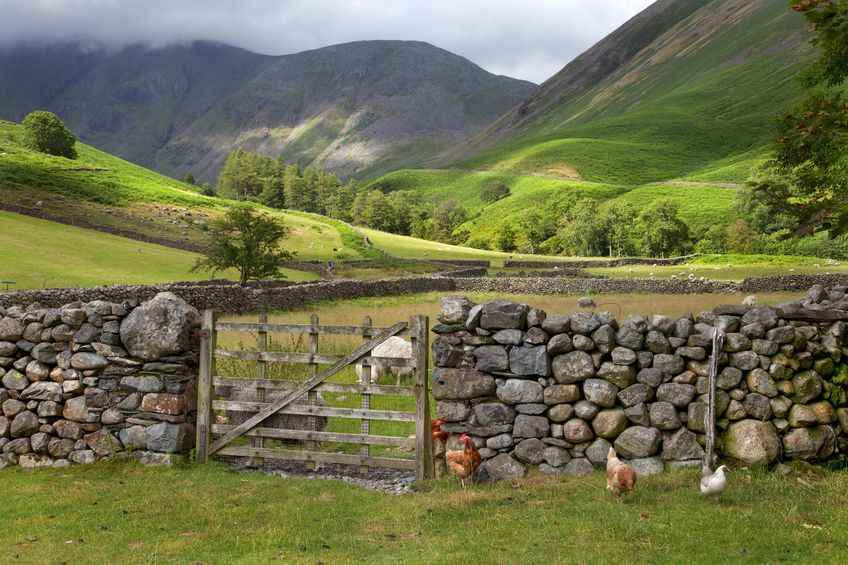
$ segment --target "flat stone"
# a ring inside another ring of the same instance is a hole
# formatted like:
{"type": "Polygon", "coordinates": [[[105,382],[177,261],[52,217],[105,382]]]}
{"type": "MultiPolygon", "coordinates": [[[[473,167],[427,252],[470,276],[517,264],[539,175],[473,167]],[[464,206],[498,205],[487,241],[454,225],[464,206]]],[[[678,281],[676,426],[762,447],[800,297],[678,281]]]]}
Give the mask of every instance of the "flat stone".
{"type": "Polygon", "coordinates": [[[547,446],[543,452],[543,460],[552,467],[561,467],[567,464],[571,459],[571,457],[567,450],[563,448],[554,446],[547,446]]]}
{"type": "Polygon", "coordinates": [[[567,463],[563,469],[564,474],[572,476],[586,476],[591,475],[594,471],[594,467],[588,459],[584,458],[573,458],[567,463]]]}
{"type": "Polygon", "coordinates": [[[523,340],[524,332],[519,329],[507,329],[503,330],[500,330],[494,333],[492,337],[498,344],[505,345],[520,345],[523,340]]]}
{"type": "Polygon", "coordinates": [[[487,475],[493,480],[507,480],[525,477],[526,469],[523,465],[508,454],[500,454],[486,461],[482,465],[487,475]]]}
{"type": "Polygon", "coordinates": [[[84,436],[84,439],[89,448],[99,457],[105,457],[121,449],[121,444],[108,430],[102,429],[84,436]]]}
{"type": "Polygon", "coordinates": [[[507,379],[503,386],[499,386],[496,391],[498,399],[508,404],[542,403],[544,400],[543,388],[538,382],[520,379],[507,379]]]}
{"type": "Polygon", "coordinates": [[[625,408],[624,412],[629,421],[635,425],[646,426],[650,425],[649,411],[646,405],[641,403],[634,406],[625,408]]]}
{"type": "Polygon", "coordinates": [[[605,354],[610,352],[616,347],[616,332],[611,325],[607,324],[606,323],[590,334],[595,345],[600,352],[605,354]]]}
{"type": "Polygon", "coordinates": [[[35,413],[28,411],[24,411],[17,414],[12,420],[9,429],[9,433],[12,438],[28,437],[38,432],[40,426],[37,415],[35,413]]]}
{"type": "Polygon", "coordinates": [[[78,450],[70,453],[68,457],[71,462],[78,464],[93,464],[96,460],[96,456],[93,450],[78,450]]]}
{"type": "Polygon", "coordinates": [[[147,435],[147,449],[153,451],[169,453],[174,453],[186,451],[192,447],[194,443],[194,428],[189,424],[173,424],[164,422],[148,427],[146,431],[147,435]]]}
{"type": "Polygon", "coordinates": [[[645,458],[640,458],[632,459],[628,462],[633,468],[636,473],[637,477],[644,477],[658,475],[664,473],[664,462],[658,457],[649,457],[645,458]]]}
{"type": "Polygon", "coordinates": [[[544,388],[543,396],[545,404],[551,405],[576,402],[580,397],[580,389],[578,385],[570,384],[572,385],[552,385],[544,388]]]}
{"type": "Polygon", "coordinates": [[[20,398],[23,400],[34,400],[45,401],[62,402],[63,398],[63,392],[62,385],[54,382],[36,382],[27,387],[21,394],[20,398]]]}
{"type": "Polygon", "coordinates": [[[546,377],[550,375],[551,371],[551,362],[544,345],[535,347],[513,347],[509,353],[509,365],[510,371],[514,374],[522,376],[532,375],[546,377]]]}
{"type": "Polygon", "coordinates": [[[437,401],[436,406],[436,414],[437,418],[450,422],[456,422],[464,420],[468,417],[470,410],[469,406],[463,402],[441,401],[437,401]]]}
{"type": "Polygon", "coordinates": [[[572,338],[567,334],[556,334],[547,343],[547,351],[549,355],[554,357],[563,354],[571,352],[573,349],[572,338]]]}
{"type": "Polygon", "coordinates": [[[433,372],[432,381],[432,394],[436,400],[466,400],[494,395],[496,391],[496,383],[492,376],[473,369],[452,369],[438,368],[433,372]]]}
{"type": "Polygon", "coordinates": [[[601,366],[597,373],[597,377],[607,380],[619,388],[626,388],[633,384],[636,380],[636,373],[635,368],[631,365],[619,365],[607,362],[604,362],[601,366]]]}
{"type": "Polygon", "coordinates": [[[460,297],[450,296],[441,298],[441,311],[439,317],[439,321],[446,324],[456,324],[465,323],[472,306],[471,302],[466,297],[460,297]]]}
{"type": "Polygon", "coordinates": [[[474,349],[474,355],[476,359],[475,369],[482,372],[506,372],[509,368],[509,357],[504,346],[482,346],[474,349]]]}
{"type": "Polygon", "coordinates": [[[660,369],[652,368],[642,368],[637,374],[636,378],[638,382],[653,388],[658,387],[663,381],[663,374],[660,369]]]}
{"type": "Polygon", "coordinates": [[[29,386],[29,382],[26,377],[15,369],[11,369],[3,375],[2,380],[3,387],[10,390],[15,390],[22,391],[29,386]]]}
{"type": "Polygon", "coordinates": [[[651,403],[649,410],[649,415],[651,426],[663,431],[676,430],[682,426],[681,422],[676,409],[671,403],[663,401],[651,403]]]}
{"type": "Polygon", "coordinates": [[[513,436],[517,438],[528,438],[533,437],[542,438],[547,436],[550,430],[550,426],[547,418],[540,416],[536,416],[521,414],[517,414],[513,428],[513,436]]]}
{"type": "Polygon", "coordinates": [[[537,415],[543,414],[548,410],[548,406],[542,403],[529,403],[525,404],[521,404],[515,405],[516,412],[524,414],[537,415]]]}
{"type": "Polygon", "coordinates": [[[105,368],[108,364],[107,359],[95,353],[83,353],[75,353],[71,358],[71,367],[80,370],[91,370],[105,368]]]}
{"type": "Polygon", "coordinates": [[[24,324],[20,321],[16,319],[8,317],[3,317],[0,321],[0,341],[15,342],[22,338],[25,328],[24,324]]]}
{"type": "Polygon", "coordinates": [[[548,315],[542,323],[542,329],[550,334],[564,334],[569,330],[570,324],[570,320],[569,316],[557,315],[548,315]]]}
{"type": "Polygon", "coordinates": [[[595,375],[595,367],[592,358],[588,353],[581,351],[575,351],[562,355],[558,356],[553,359],[552,366],[553,374],[558,383],[563,384],[572,384],[582,381],[595,375]]]}
{"type": "Polygon", "coordinates": [[[574,405],[575,415],[580,418],[587,421],[591,421],[600,410],[599,406],[587,400],[581,400],[574,405]]]}
{"type": "Polygon", "coordinates": [[[181,394],[155,393],[148,393],[142,398],[141,411],[159,414],[177,415],[181,415],[185,413],[187,408],[186,397],[181,394]]]}
{"type": "Polygon", "coordinates": [[[657,453],[661,443],[662,437],[660,431],[654,428],[650,428],[641,426],[633,426],[623,431],[614,442],[614,446],[617,454],[626,459],[632,459],[650,457],[657,453]]]}
{"type": "Polygon", "coordinates": [[[583,393],[585,398],[596,405],[609,408],[614,406],[616,401],[617,395],[619,391],[618,387],[605,380],[599,379],[588,379],[583,384],[583,393]]]}
{"type": "Polygon", "coordinates": [[[491,437],[487,438],[486,442],[486,446],[491,449],[495,450],[504,449],[510,448],[513,444],[513,438],[511,434],[505,433],[491,437]]]}
{"type": "Polygon", "coordinates": [[[675,432],[665,435],[663,440],[662,459],[668,461],[675,460],[679,461],[682,460],[703,459],[704,455],[704,450],[698,442],[696,434],[683,427],[675,432]]]}
{"type": "Polygon", "coordinates": [[[592,421],[592,427],[596,435],[603,438],[612,439],[616,437],[625,430],[628,424],[627,417],[622,409],[601,410],[592,421]]]}
{"type": "Polygon", "coordinates": [[[544,460],[544,453],[546,446],[542,441],[537,438],[530,438],[521,441],[516,447],[512,454],[515,458],[524,463],[537,465],[544,460]]]}
{"type": "Polygon", "coordinates": [[[86,400],[84,396],[81,396],[66,400],[63,411],[63,417],[68,420],[79,422],[88,422],[90,414],[86,405],[86,400]]]}
{"type": "Polygon", "coordinates": [[[770,419],[772,415],[771,410],[771,405],[768,397],[755,393],[751,393],[746,396],[743,402],[746,412],[750,417],[759,420],[765,421],[770,419]]]}
{"type": "Polygon", "coordinates": [[[594,313],[584,312],[575,312],[570,315],[570,328],[575,334],[590,335],[602,325],[599,319],[594,313]]]}
{"type": "Polygon", "coordinates": [[[653,361],[653,368],[660,370],[664,376],[672,377],[682,372],[685,368],[685,362],[683,358],[677,355],[665,354],[655,354],[653,361]]]}
{"type": "Polygon", "coordinates": [[[695,386],[676,383],[666,383],[659,386],[657,392],[656,397],[658,401],[668,402],[678,408],[685,408],[694,398],[697,392],[695,386]]]}
{"type": "Polygon", "coordinates": [[[491,403],[483,403],[475,405],[473,409],[474,421],[476,425],[485,426],[503,424],[511,424],[515,419],[516,414],[514,409],[501,403],[489,402],[491,403]]]}
{"type": "Polygon", "coordinates": [[[54,430],[58,437],[72,440],[76,440],[82,438],[82,431],[78,423],[68,420],[59,420],[53,424],[54,430]]]}
{"type": "Polygon", "coordinates": [[[483,305],[480,324],[484,329],[520,329],[524,327],[525,322],[528,309],[527,305],[510,302],[501,300],[497,300],[483,305]]]}

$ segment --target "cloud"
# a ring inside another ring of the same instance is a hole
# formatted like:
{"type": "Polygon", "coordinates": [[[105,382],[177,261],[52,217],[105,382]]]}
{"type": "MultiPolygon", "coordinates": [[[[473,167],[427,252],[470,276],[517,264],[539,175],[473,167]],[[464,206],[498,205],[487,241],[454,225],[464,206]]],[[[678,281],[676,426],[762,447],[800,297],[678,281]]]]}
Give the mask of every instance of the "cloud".
{"type": "Polygon", "coordinates": [[[354,40],[381,39],[423,40],[466,57],[492,72],[540,82],[551,76],[574,57],[653,2],[649,0],[238,0],[0,0],[0,13],[3,21],[0,42],[91,39],[117,46],[140,41],[157,45],[197,39],[215,40],[266,54],[286,54],[354,40]]]}

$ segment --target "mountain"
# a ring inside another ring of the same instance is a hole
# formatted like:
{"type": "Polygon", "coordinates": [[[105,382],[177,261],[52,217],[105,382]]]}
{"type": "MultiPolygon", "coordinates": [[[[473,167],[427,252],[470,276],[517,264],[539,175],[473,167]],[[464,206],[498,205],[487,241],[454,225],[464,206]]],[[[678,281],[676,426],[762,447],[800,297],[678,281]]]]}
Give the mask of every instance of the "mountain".
{"type": "Polygon", "coordinates": [[[397,167],[423,165],[447,145],[457,144],[480,131],[535,90],[533,83],[490,74],[468,60],[426,43],[401,41],[361,41],[282,56],[261,55],[222,44],[200,41],[157,48],[137,44],[117,50],[78,43],[43,45],[22,44],[0,49],[0,118],[18,121],[32,109],[49,109],[59,114],[82,140],[132,161],[179,178],[189,172],[199,179],[213,182],[228,152],[238,146],[305,165],[316,164],[346,176],[373,176],[397,167]]]}
{"type": "Polygon", "coordinates": [[[688,221],[699,228],[728,220],[735,190],[757,164],[768,157],[776,119],[801,96],[796,74],[812,54],[802,17],[789,9],[785,0],[659,0],[564,67],[523,102],[507,112],[485,130],[441,155],[437,166],[447,170],[401,170],[376,180],[372,185],[383,190],[417,190],[435,201],[444,196],[443,181],[449,175],[452,197],[467,204],[475,218],[462,228],[486,240],[505,222],[515,222],[533,208],[550,209],[577,188],[602,200],[619,197],[641,207],[666,196],[681,203],[688,221]],[[489,205],[479,198],[483,186],[496,181],[511,188],[511,196],[489,205]]]}

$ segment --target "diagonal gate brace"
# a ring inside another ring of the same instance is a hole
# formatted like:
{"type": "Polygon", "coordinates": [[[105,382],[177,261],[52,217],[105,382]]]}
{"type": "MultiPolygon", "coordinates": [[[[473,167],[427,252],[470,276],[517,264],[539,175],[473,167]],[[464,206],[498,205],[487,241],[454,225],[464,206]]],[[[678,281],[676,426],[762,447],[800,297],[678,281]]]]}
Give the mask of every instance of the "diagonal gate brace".
{"type": "Polygon", "coordinates": [[[364,344],[329,368],[316,376],[306,381],[302,385],[287,396],[278,400],[244,422],[231,430],[211,445],[209,449],[209,455],[213,454],[229,444],[232,440],[249,431],[280,410],[291,404],[317,386],[343,369],[366,355],[376,347],[392,337],[407,329],[408,325],[406,322],[399,322],[364,344]]]}

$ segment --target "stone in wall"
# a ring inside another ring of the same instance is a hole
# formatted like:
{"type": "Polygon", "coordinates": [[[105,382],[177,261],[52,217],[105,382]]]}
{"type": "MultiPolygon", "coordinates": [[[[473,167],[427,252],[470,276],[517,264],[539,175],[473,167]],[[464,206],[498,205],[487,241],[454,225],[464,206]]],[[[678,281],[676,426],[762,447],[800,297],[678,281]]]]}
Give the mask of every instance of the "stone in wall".
{"type": "Polygon", "coordinates": [[[162,293],[146,303],[94,301],[69,303],[52,309],[36,305],[0,307],[0,467],[17,464],[29,468],[90,463],[99,459],[131,453],[148,462],[169,461],[150,452],[180,453],[193,446],[194,388],[197,361],[193,333],[199,317],[197,310],[172,293],[162,293]]]}
{"type": "MultiPolygon", "coordinates": [[[[609,446],[614,446],[621,457],[631,461],[639,474],[652,474],[663,469],[699,465],[704,455],[708,373],[714,331],[726,332],[724,350],[716,353],[719,363],[716,399],[717,445],[720,455],[749,464],[769,464],[782,459],[824,460],[848,449],[848,405],[831,404],[835,389],[845,385],[829,380],[847,360],[846,323],[780,319],[778,311],[765,307],[740,307],[719,314],[704,312],[674,320],[664,316],[634,316],[619,323],[606,312],[582,311],[567,315],[550,315],[526,305],[501,301],[477,306],[462,298],[452,298],[442,320],[461,321],[435,339],[433,388],[437,413],[450,421],[444,428],[451,433],[468,433],[482,449],[484,475],[501,478],[522,476],[532,465],[549,474],[583,474],[593,467],[603,467],[609,446]]],[[[848,306],[846,287],[813,288],[801,305],[848,306]]],[[[790,311],[799,305],[784,305],[790,311]]]]}

